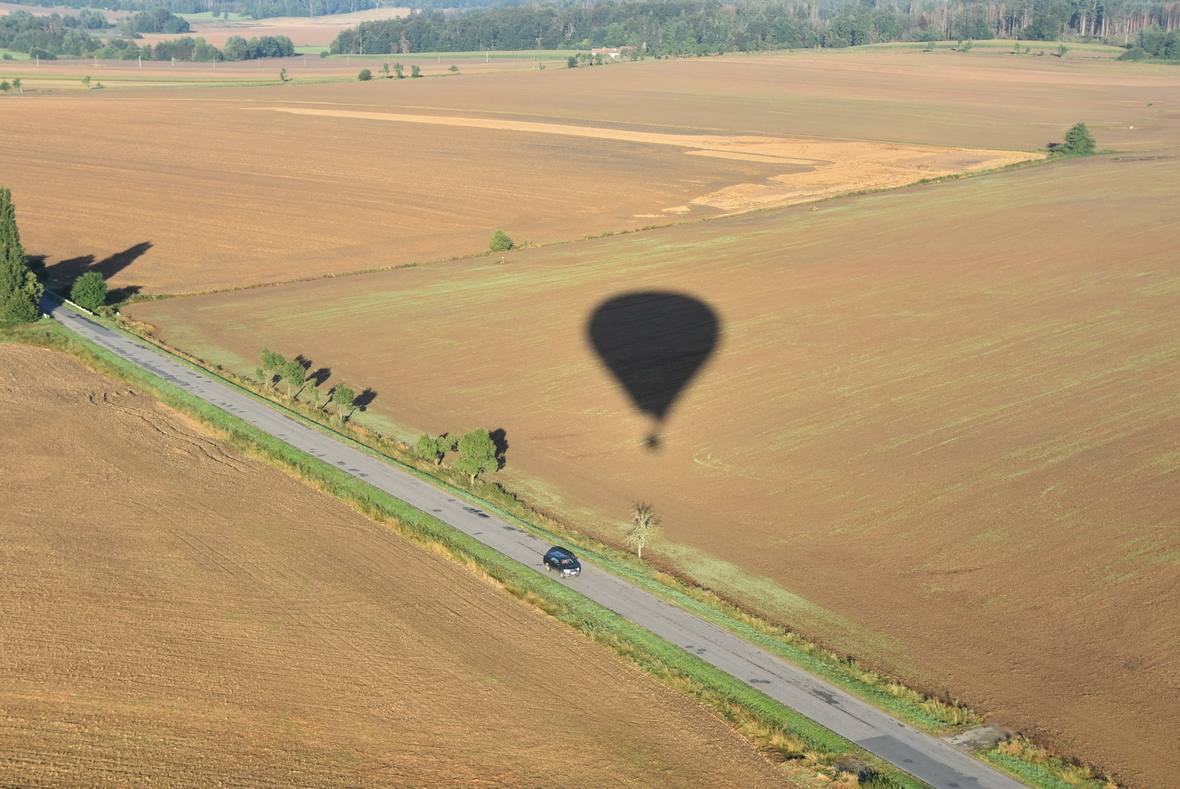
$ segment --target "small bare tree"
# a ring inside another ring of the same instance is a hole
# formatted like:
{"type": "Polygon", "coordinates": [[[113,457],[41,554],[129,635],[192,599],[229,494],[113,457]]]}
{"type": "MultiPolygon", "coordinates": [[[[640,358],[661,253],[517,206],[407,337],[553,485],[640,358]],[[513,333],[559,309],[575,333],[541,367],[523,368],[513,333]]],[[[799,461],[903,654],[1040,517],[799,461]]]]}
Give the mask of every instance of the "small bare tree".
{"type": "Polygon", "coordinates": [[[642,551],[659,527],[659,520],[650,505],[639,503],[634,505],[632,516],[632,522],[625,536],[624,541],[626,545],[636,550],[637,557],[642,559],[642,551]]]}

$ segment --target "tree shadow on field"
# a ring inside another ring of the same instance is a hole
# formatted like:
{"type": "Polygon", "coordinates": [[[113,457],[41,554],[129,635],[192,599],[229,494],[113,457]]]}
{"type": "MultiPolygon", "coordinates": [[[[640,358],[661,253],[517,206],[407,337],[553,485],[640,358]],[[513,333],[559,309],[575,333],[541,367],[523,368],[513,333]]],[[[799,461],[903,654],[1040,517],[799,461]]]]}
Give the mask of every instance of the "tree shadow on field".
{"type": "MultiPolygon", "coordinates": [[[[32,269],[53,289],[66,292],[82,274],[92,271],[98,272],[106,280],[126,269],[154,246],[150,241],[144,241],[99,260],[93,255],[85,255],[61,260],[52,264],[46,265],[47,255],[32,255],[27,257],[27,261],[32,269]]],[[[117,303],[141,292],[142,287],[137,285],[129,285],[111,290],[108,294],[107,303],[117,303]]]]}
{"type": "Polygon", "coordinates": [[[323,385],[331,376],[331,369],[327,367],[320,367],[308,375],[308,380],[314,383],[314,385],[318,387],[323,385]]]}
{"type": "Polygon", "coordinates": [[[495,454],[498,469],[503,469],[506,465],[506,456],[509,446],[506,436],[506,430],[503,428],[498,428],[489,432],[490,437],[495,447],[495,454]]]}
{"type": "Polygon", "coordinates": [[[366,411],[368,407],[376,398],[378,394],[377,391],[371,388],[366,388],[358,395],[354,401],[357,410],[366,411]]]}

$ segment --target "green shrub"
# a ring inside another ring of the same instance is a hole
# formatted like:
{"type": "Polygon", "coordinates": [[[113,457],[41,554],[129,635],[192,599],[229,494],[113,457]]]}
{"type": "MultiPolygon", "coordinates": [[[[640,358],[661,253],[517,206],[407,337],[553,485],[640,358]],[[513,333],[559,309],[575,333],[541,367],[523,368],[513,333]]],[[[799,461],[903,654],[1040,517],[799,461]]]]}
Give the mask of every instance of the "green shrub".
{"type": "Polygon", "coordinates": [[[368,81],[372,79],[372,73],[370,69],[364,68],[359,71],[357,77],[358,81],[368,81]]]}
{"type": "Polygon", "coordinates": [[[1064,153],[1074,155],[1088,155],[1094,153],[1096,145],[1093,137],[1085,123],[1079,122],[1066,132],[1064,143],[1058,149],[1064,153]]]}
{"type": "Polygon", "coordinates": [[[96,311],[106,303],[108,288],[101,274],[96,271],[88,271],[76,279],[70,291],[70,300],[91,311],[96,311]]]}
{"type": "Polygon", "coordinates": [[[493,252],[504,252],[513,249],[515,245],[512,239],[501,229],[497,229],[492,235],[489,248],[493,252]]]}

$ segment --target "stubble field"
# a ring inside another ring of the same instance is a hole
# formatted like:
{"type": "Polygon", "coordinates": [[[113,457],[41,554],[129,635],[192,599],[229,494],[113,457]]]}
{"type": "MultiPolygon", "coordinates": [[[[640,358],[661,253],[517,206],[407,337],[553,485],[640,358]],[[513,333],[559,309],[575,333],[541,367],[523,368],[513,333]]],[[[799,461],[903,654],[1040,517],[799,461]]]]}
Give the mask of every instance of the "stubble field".
{"type": "MultiPolygon", "coordinates": [[[[814,113],[790,106],[801,97],[788,88],[826,72],[836,88],[860,62],[781,57],[675,63],[647,62],[589,69],[474,74],[434,79],[323,84],[300,83],[303,66],[290,65],[294,84],[252,89],[159,89],[23,95],[6,99],[0,167],[20,206],[27,248],[47,258],[53,276],[67,280],[94,263],[115,287],[162,293],[201,292],[479,254],[494,228],[503,227],[518,241],[546,243],[905,183],[1034,158],[1042,134],[958,142],[950,135],[842,126],[839,115],[820,125],[802,122],[814,113]],[[742,91],[756,91],[761,109],[752,108],[742,91]]],[[[886,67],[900,57],[887,52],[876,55],[886,67]]]]}
{"type": "Polygon", "coordinates": [[[0,538],[0,783],[22,786],[161,784],[282,786],[441,785],[701,785],[782,785],[775,768],[714,715],[629,667],[610,653],[468,573],[270,467],[237,454],[188,420],[60,355],[37,349],[0,345],[0,474],[5,480],[0,538]]]}
{"type": "MultiPolygon", "coordinates": [[[[1160,785],[1180,767],[1169,744],[1180,703],[1180,547],[1176,435],[1180,434],[1180,269],[1169,227],[1180,208],[1180,90],[1166,72],[1108,63],[1016,63],[1017,59],[931,60],[917,53],[852,53],[662,65],[668,90],[632,88],[666,127],[690,122],[690,78],[697,94],[714,89],[711,111],[748,133],[880,140],[950,146],[1034,148],[1084,118],[1116,155],[517,253],[510,256],[133,306],[130,315],[157,325],[167,341],[246,374],[263,345],[329,365],[337,377],[378,390],[369,418],[399,433],[505,427],[510,444],[507,482],[589,531],[616,539],[633,500],[649,500],[665,519],[658,557],[774,616],[938,691],[945,687],[993,715],[1146,786],[1160,785]],[[647,427],[586,345],[583,323],[598,303],[621,292],[656,287],[686,292],[712,305],[725,323],[721,349],[671,416],[659,454],[641,446],[647,427]],[[712,80],[728,67],[748,76],[725,95],[712,80]]],[[[545,120],[620,119],[622,100],[610,104],[588,76],[583,96],[555,95],[545,120]]],[[[522,120],[538,119],[527,86],[517,109],[522,120]]],[[[457,92],[448,99],[481,110],[479,96],[457,92]]]]}

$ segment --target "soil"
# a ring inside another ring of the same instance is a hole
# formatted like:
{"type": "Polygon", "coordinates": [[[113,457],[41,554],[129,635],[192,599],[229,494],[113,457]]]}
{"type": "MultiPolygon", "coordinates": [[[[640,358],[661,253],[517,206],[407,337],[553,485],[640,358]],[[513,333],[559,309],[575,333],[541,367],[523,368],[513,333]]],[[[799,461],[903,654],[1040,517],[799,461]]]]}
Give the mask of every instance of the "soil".
{"type": "Polygon", "coordinates": [[[477,118],[653,134],[1023,151],[1039,150],[1081,119],[1117,154],[460,262],[132,306],[127,314],[158,325],[167,341],[248,375],[263,345],[331,367],[334,378],[379,392],[364,420],[402,435],[504,427],[510,443],[504,481],[584,529],[615,540],[634,500],[650,501],[664,520],[662,539],[645,554],[938,694],[945,690],[1064,751],[1091,758],[1139,786],[1168,785],[1180,768],[1168,734],[1180,726],[1180,546],[1177,534],[1180,273],[1171,229],[1180,210],[1180,91],[1173,66],[983,52],[969,53],[863,49],[677,60],[389,82],[143,92],[6,102],[3,135],[15,129],[20,145],[0,145],[0,166],[14,191],[29,250],[61,258],[154,246],[128,263],[105,263],[115,286],[191,290],[345,271],[480,250],[495,226],[534,242],[566,239],[653,223],[716,216],[728,210],[692,202],[744,184],[773,189],[790,162],[688,155],[683,147],[486,128],[246,111],[247,106],[477,118]],[[711,305],[724,321],[721,347],[663,425],[663,450],[652,454],[642,441],[651,429],[585,343],[585,320],[603,299],[650,287],[690,293],[711,305]]]}
{"type": "MultiPolygon", "coordinates": [[[[71,280],[91,254],[115,287],[158,293],[200,292],[443,259],[485,252],[492,230],[503,227],[516,241],[547,243],[897,183],[985,165],[966,148],[1016,157],[1045,146],[1081,117],[1090,123],[1102,145],[1142,151],[1157,147],[1171,118],[1172,75],[1152,65],[1030,59],[880,51],[626,63],[597,68],[467,73],[445,77],[447,61],[422,63],[427,79],[313,84],[359,66],[318,60],[175,68],[158,66],[141,76],[133,64],[66,64],[26,76],[28,93],[6,98],[0,165],[16,200],[28,248],[53,264],[71,260],[57,274],[71,280]],[[166,87],[51,94],[37,92],[37,78],[88,73],[95,79],[241,80],[275,75],[282,66],[296,79],[290,85],[236,88],[166,87]],[[764,138],[789,141],[787,151],[693,149],[650,142],[677,136],[722,140],[764,138]],[[484,128],[367,120],[362,114],[479,118],[484,128]],[[588,138],[511,129],[508,122],[589,129],[588,138]],[[145,243],[153,245],[129,266],[106,259],[145,243]],[[958,153],[913,161],[921,145],[958,153]],[[801,139],[826,148],[823,156],[809,156],[798,147],[801,139]],[[799,158],[833,163],[799,173],[799,158]],[[249,111],[263,107],[315,112],[319,115],[249,111]]],[[[520,61],[486,67],[521,69],[520,61]]]]}
{"type": "Polygon", "coordinates": [[[468,572],[260,461],[244,457],[189,420],[55,352],[0,344],[0,476],[5,480],[0,539],[0,784],[26,786],[184,785],[319,786],[434,785],[782,785],[776,769],[713,714],[628,666],[617,657],[468,572]]]}
{"type": "Polygon", "coordinates": [[[1097,762],[1142,786],[1164,785],[1179,767],[1167,734],[1180,724],[1180,500],[1175,436],[1180,435],[1180,268],[1169,224],[1180,209],[1180,157],[1135,162],[1091,159],[508,255],[505,260],[459,263],[133,306],[128,312],[161,328],[163,339],[248,376],[264,345],[330,367],[336,379],[378,391],[367,420],[412,440],[419,430],[460,432],[480,425],[505,429],[509,444],[504,483],[586,530],[617,542],[633,501],[648,501],[663,519],[662,540],[644,552],[819,638],[940,694],[946,689],[1008,725],[1097,762]],[[597,305],[623,292],[656,289],[686,293],[709,304],[723,322],[721,345],[662,425],[662,449],[653,453],[643,443],[653,425],[633,405],[585,341],[585,324],[597,305]]]}

